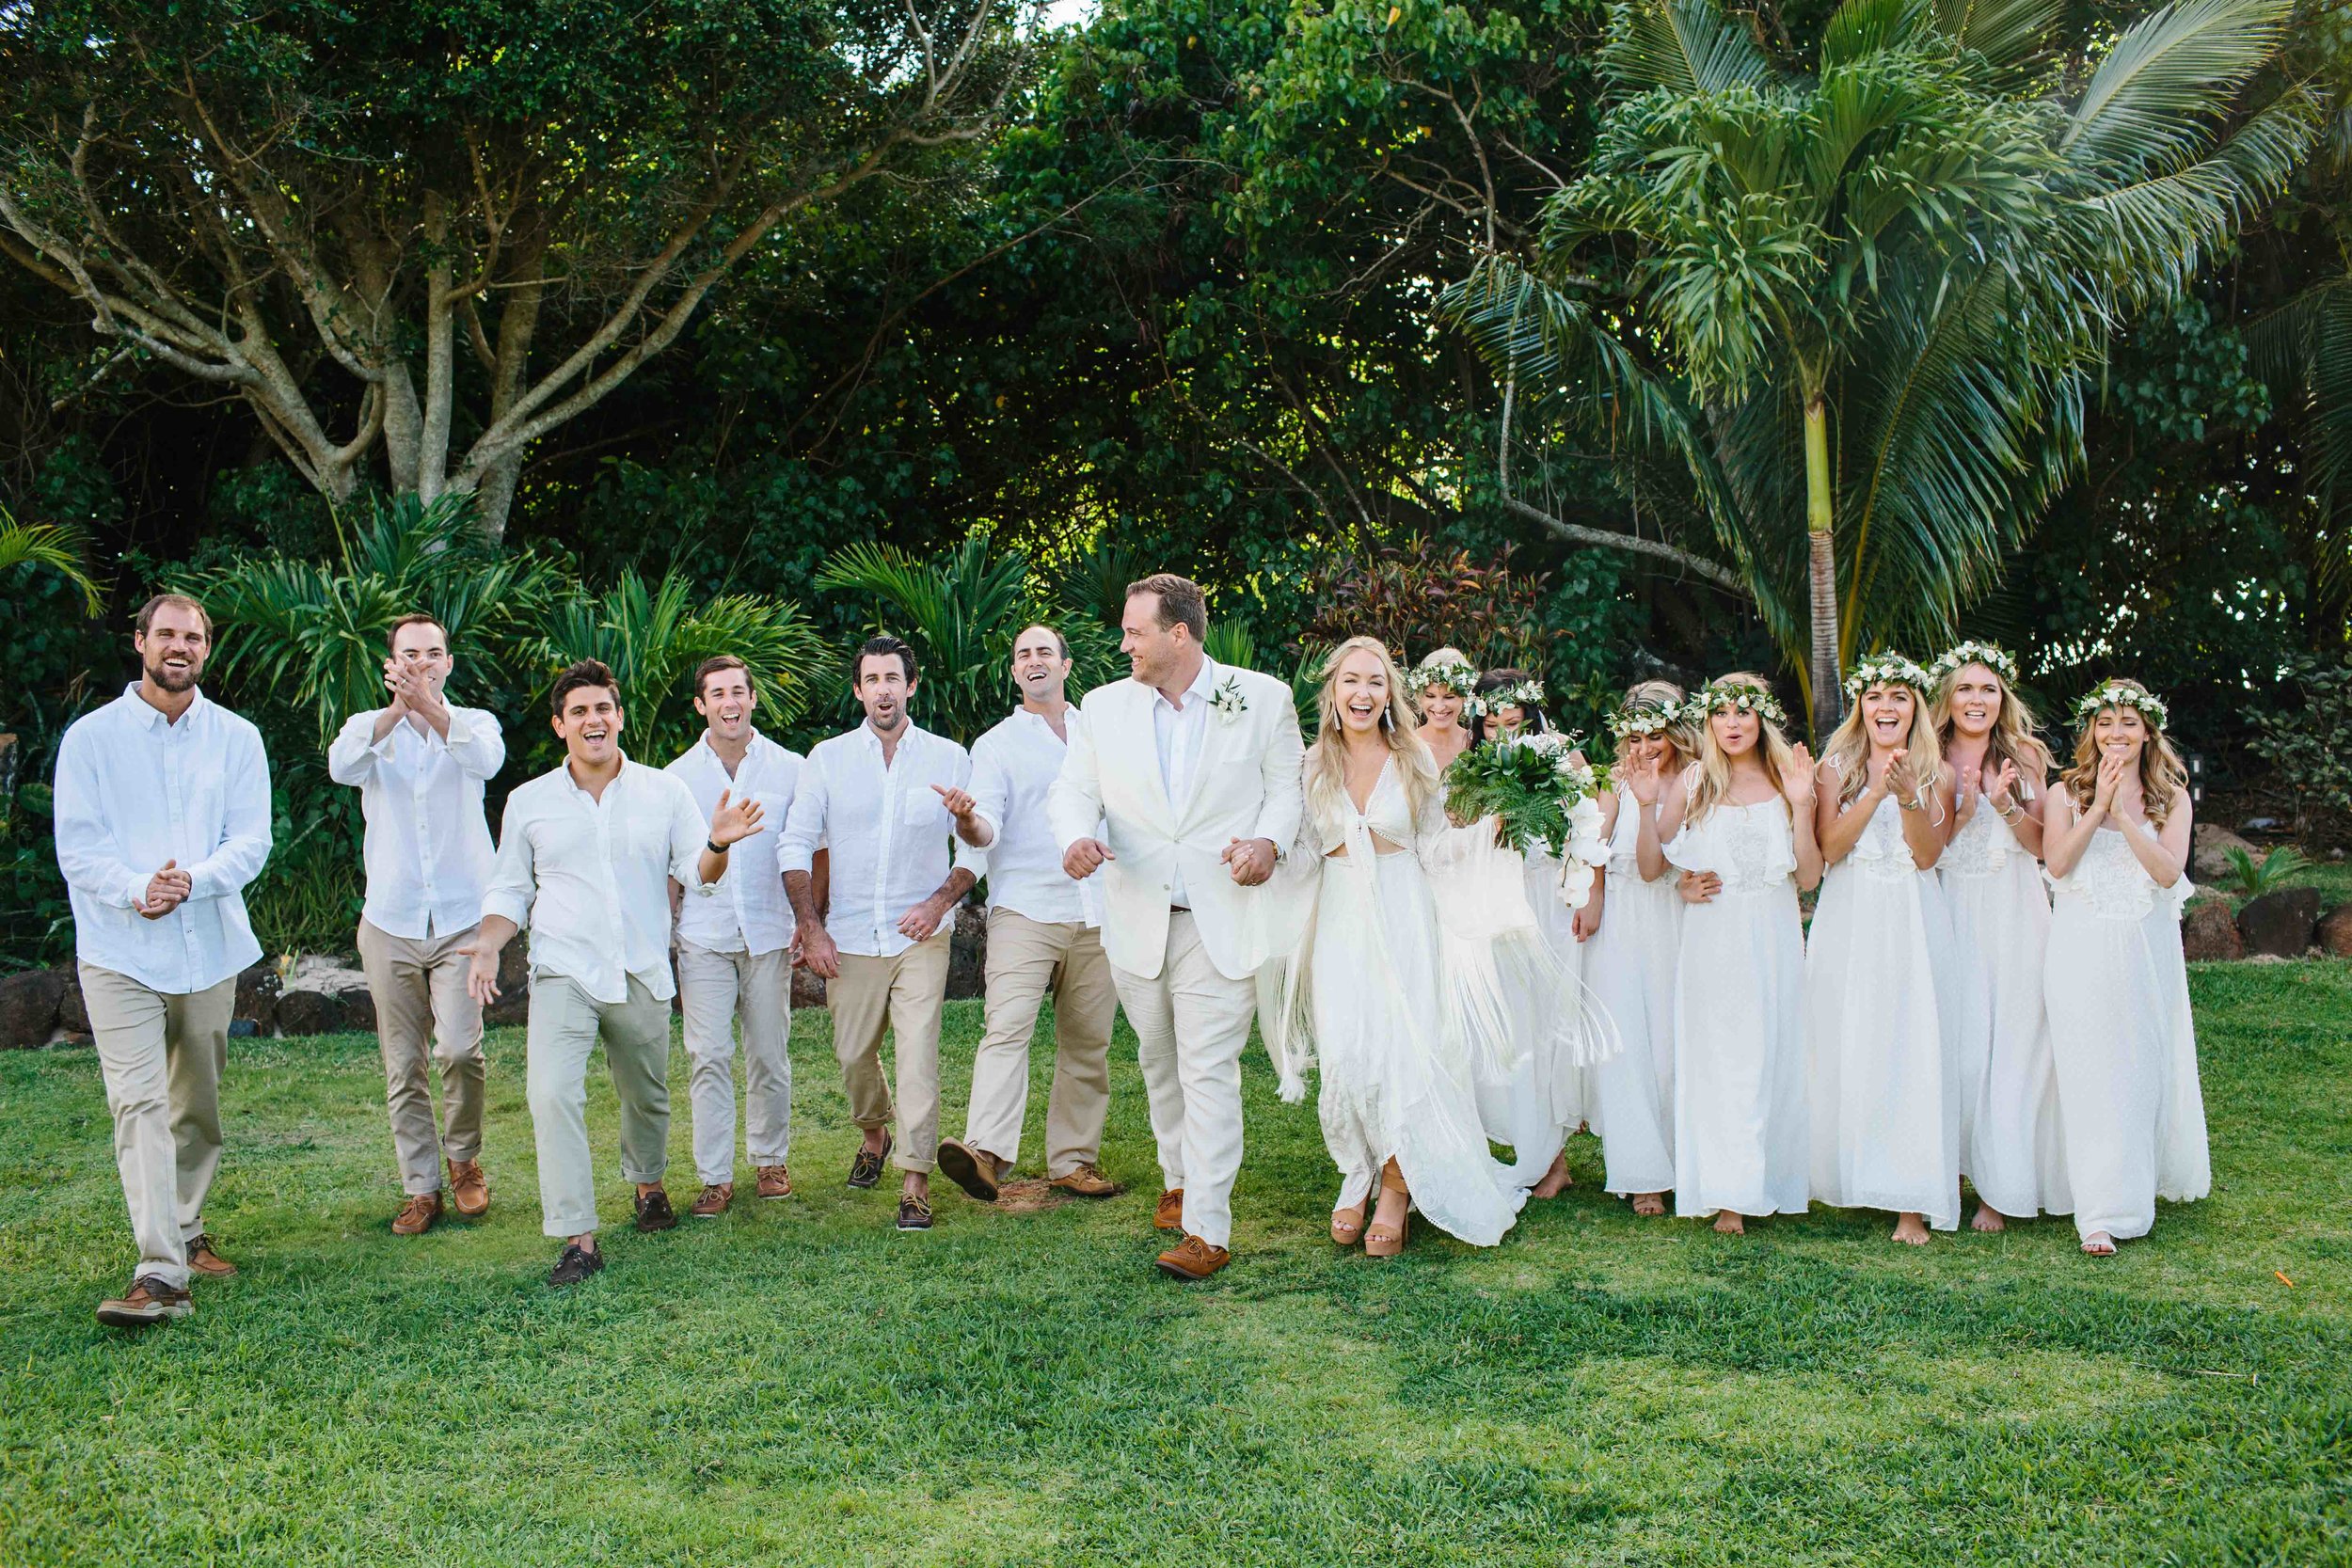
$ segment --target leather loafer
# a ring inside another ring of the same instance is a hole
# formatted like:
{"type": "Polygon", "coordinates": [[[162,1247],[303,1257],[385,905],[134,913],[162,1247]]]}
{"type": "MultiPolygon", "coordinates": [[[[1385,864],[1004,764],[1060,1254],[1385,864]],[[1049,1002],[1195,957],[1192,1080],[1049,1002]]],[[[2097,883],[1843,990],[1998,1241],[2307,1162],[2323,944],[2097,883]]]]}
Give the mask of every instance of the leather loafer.
{"type": "Polygon", "coordinates": [[[213,1240],[207,1232],[187,1243],[185,1250],[187,1266],[195,1274],[213,1278],[224,1278],[235,1275],[238,1272],[237,1266],[220,1256],[215,1248],[213,1240]]]}
{"type": "Polygon", "coordinates": [[[782,1164],[758,1166],[756,1181],[756,1196],[762,1199],[776,1199],[790,1196],[793,1191],[787,1168],[782,1164]]]}
{"type": "Polygon", "coordinates": [[[442,1212],[442,1202],[439,1193],[410,1196],[389,1227],[394,1234],[404,1236],[420,1235],[429,1229],[442,1212]]]}
{"type": "Polygon", "coordinates": [[[548,1281],[551,1289],[559,1289],[579,1283],[604,1268],[605,1260],[600,1249],[591,1251],[577,1244],[566,1244],[548,1281]]]}
{"type": "Polygon", "coordinates": [[[1121,1186],[1108,1178],[1097,1164],[1088,1164],[1049,1179],[1049,1186],[1082,1197],[1098,1198],[1113,1196],[1123,1191],[1121,1186]]]}
{"type": "Polygon", "coordinates": [[[1164,1191],[1157,1201],[1153,1222],[1154,1227],[1162,1230],[1182,1231],[1184,1188],[1174,1188],[1164,1191]]]}
{"type": "Polygon", "coordinates": [[[954,1139],[941,1139],[938,1149],[937,1168],[975,1199],[986,1203],[994,1203],[1000,1194],[994,1157],[982,1150],[976,1150],[954,1139]]]}
{"type": "Polygon", "coordinates": [[[868,1149],[861,1146],[855,1154],[847,1185],[854,1189],[866,1190],[876,1186],[891,1152],[894,1139],[885,1132],[885,1137],[879,1151],[868,1149]]]}
{"type": "Polygon", "coordinates": [[[735,1188],[731,1182],[706,1184],[695,1201],[690,1207],[689,1215],[697,1218],[714,1218],[724,1215],[731,1203],[735,1188]]]}
{"type": "Polygon", "coordinates": [[[1173,1277],[1188,1281],[1203,1280],[1220,1270],[1231,1261],[1230,1249],[1214,1246],[1195,1236],[1186,1234],[1177,1246],[1160,1255],[1155,1261],[1160,1271],[1173,1277]]]}
{"type": "Polygon", "coordinates": [[[482,1217],[490,1206],[485,1176],[478,1161],[450,1161],[448,1164],[448,1189],[452,1206],[460,1217],[470,1220],[482,1217]]]}
{"type": "Polygon", "coordinates": [[[124,1297],[101,1301],[95,1314],[100,1323],[116,1327],[135,1328],[192,1315],[195,1309],[189,1291],[166,1285],[160,1278],[151,1275],[137,1278],[124,1297]]]}
{"type": "Polygon", "coordinates": [[[637,1196],[635,1200],[635,1228],[643,1234],[673,1228],[678,1221],[664,1189],[657,1187],[637,1196]]]}

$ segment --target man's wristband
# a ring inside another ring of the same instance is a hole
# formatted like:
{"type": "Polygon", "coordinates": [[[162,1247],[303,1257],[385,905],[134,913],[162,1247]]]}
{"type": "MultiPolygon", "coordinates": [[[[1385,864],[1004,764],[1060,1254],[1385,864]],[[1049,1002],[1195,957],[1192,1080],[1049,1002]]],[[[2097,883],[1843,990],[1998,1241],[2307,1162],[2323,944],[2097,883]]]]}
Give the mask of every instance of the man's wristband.
{"type": "Polygon", "coordinates": [[[730,847],[721,845],[713,841],[706,839],[706,847],[708,852],[718,855],[727,855],[730,847]]]}

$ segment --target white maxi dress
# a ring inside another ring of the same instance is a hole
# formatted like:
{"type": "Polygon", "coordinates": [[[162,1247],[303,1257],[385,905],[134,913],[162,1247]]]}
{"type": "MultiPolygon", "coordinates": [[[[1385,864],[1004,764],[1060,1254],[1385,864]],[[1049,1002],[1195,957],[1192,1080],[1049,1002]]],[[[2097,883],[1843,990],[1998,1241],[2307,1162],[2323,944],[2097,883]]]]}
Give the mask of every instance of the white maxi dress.
{"type": "MultiPolygon", "coordinates": [[[[2156,1200],[2189,1201],[2207,1196],[2211,1184],[2209,1151],[2179,919],[2193,888],[2185,874],[2170,888],[2158,888],[2116,828],[2101,827],[2070,875],[2051,879],[2055,894],[2044,991],[2058,1080],[2066,1166],[2077,1231],[2084,1239],[2100,1230],[2119,1241],[2145,1236],[2153,1225],[2156,1200]]],[[[2054,794],[2051,810],[2072,814],[2071,800],[2054,794]]]]}
{"type": "Polygon", "coordinates": [[[1961,1097],[1959,976],[1948,917],[1934,872],[1918,870],[1901,831],[1901,809],[1891,794],[1879,801],[1852,851],[1826,872],[1808,942],[1805,983],[1812,1183],[1812,1197],[1835,1207],[1919,1212],[1934,1229],[1958,1226],[1961,1097]]]}
{"type": "Polygon", "coordinates": [[[1721,802],[1700,821],[1686,822],[1664,850],[1677,868],[1717,874],[1722,889],[1709,902],[1686,908],[1681,923],[1674,995],[1676,1213],[1701,1218],[1725,1209],[1743,1215],[1804,1212],[1808,1197],[1804,994],[1805,978],[1803,927],[1793,876],[1796,857],[1787,805],[1774,799],[1748,805],[1721,802]]]}
{"type": "Polygon", "coordinates": [[[1654,882],[1642,879],[1637,857],[1640,802],[1629,793],[1621,794],[1609,847],[1601,925],[1586,944],[1586,983],[1623,1037],[1622,1052],[1588,1069],[1592,1089],[1591,1119],[1604,1145],[1606,1191],[1620,1195],[1668,1191],[1675,1186],[1675,1055],[1674,998],[1683,908],[1671,869],[1654,882]]]}
{"type": "MultiPolygon", "coordinates": [[[[1512,1148],[1511,1179],[1523,1189],[1540,1182],[1569,1137],[1589,1116],[1588,1082],[1592,1069],[1576,1064],[1567,1051],[1538,1049],[1527,1055],[1506,1082],[1482,1078],[1477,1093],[1482,1120],[1490,1140],[1512,1148]]],[[[1524,895],[1561,975],[1560,1007],[1579,1006],[1586,967],[1586,944],[1576,942],[1572,924],[1574,913],[1561,895],[1564,863],[1537,846],[1524,853],[1524,895]]],[[[1491,832],[1491,822],[1481,822],[1461,832],[1491,832]]]]}
{"type": "Polygon", "coordinates": [[[2024,1218],[2071,1212],[2073,1202],[2065,1170],[2057,1079],[2044,1001],[2044,963],[2052,919],[2049,895],[2037,860],[1980,792],[1969,819],[1959,828],[1938,863],[1937,873],[1949,912],[1962,987],[1962,1087],[1961,1169],[1985,1203],[2003,1215],[2024,1218]]]}

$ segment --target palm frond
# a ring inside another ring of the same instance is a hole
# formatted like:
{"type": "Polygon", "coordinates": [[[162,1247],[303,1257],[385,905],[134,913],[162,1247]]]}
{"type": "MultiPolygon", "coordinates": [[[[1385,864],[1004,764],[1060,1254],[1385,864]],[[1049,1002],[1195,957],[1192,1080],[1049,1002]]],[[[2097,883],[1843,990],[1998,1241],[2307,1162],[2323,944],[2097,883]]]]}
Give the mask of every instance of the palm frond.
{"type": "Polygon", "coordinates": [[[76,526],[46,523],[26,524],[19,521],[0,505],[0,574],[26,564],[44,566],[66,578],[82,593],[87,615],[99,616],[103,607],[99,589],[84,564],[88,543],[87,533],[76,526]]]}
{"type": "Polygon", "coordinates": [[[1994,71],[1990,86],[2015,86],[2022,72],[2047,53],[2063,11],[2058,0],[1934,0],[1936,25],[1963,48],[1981,57],[1994,71]]]}
{"type": "Polygon", "coordinates": [[[2203,143],[2233,93],[2276,51],[2293,9],[2292,0],[2181,0],[2126,28],[2093,72],[2058,138],[2058,146],[2079,167],[2106,170],[2120,178],[2171,167],[2203,143]]]}
{"type": "Polygon", "coordinates": [[[1677,94],[1708,94],[1738,85],[1761,83],[1771,75],[1771,65],[1746,28],[1711,0],[1633,0],[1612,8],[1608,41],[1599,54],[1600,69],[1629,92],[1660,87],[1677,94]]]}

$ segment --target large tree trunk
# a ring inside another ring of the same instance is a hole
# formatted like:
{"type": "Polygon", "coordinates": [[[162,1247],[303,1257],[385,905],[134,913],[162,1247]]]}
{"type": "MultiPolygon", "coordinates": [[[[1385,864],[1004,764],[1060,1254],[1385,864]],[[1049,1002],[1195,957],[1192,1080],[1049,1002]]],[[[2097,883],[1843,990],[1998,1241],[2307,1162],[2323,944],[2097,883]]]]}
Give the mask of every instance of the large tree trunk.
{"type": "Polygon", "coordinates": [[[1817,393],[1807,398],[1804,410],[1809,555],[1810,621],[1809,700],[1814,739],[1820,745],[1840,721],[1842,693],[1838,667],[1839,640],[1834,535],[1834,501],[1828,451],[1826,402],[1817,393]]]}

